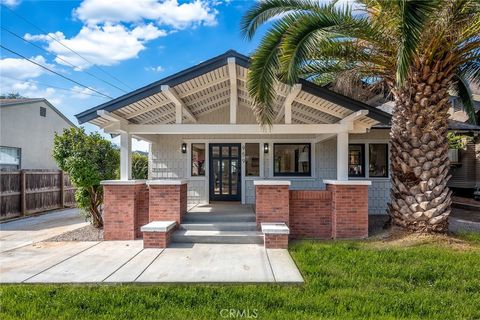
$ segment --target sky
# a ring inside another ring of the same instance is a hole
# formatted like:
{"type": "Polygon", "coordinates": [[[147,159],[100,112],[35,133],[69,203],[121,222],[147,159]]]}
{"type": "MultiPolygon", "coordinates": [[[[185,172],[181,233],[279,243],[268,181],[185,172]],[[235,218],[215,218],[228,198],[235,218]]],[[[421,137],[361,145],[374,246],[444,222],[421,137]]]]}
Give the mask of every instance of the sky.
{"type": "MultiPolygon", "coordinates": [[[[26,97],[47,99],[74,123],[78,124],[74,115],[111,99],[100,94],[114,98],[158,80],[232,49],[247,55],[252,53],[261,38],[263,30],[251,41],[244,40],[240,32],[241,17],[254,2],[245,0],[215,1],[198,0],[188,1],[166,0],[95,0],[73,1],[37,1],[1,0],[1,45],[80,84],[73,83],[38,66],[2,48],[0,66],[0,93],[18,93],[26,97]]],[[[133,149],[147,151],[149,144],[134,140],[133,149]]],[[[94,125],[83,124],[87,131],[99,130],[94,125]]]]}

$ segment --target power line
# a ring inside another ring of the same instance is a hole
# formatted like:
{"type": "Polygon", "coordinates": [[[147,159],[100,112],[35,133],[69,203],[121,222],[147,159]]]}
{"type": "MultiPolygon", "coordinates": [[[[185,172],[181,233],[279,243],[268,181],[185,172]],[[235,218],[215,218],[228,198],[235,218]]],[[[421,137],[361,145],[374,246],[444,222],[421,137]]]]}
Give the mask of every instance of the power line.
{"type": "Polygon", "coordinates": [[[102,68],[101,68],[77,52],[54,37],[49,34],[49,33],[19,14],[14,11],[5,5],[2,4],[3,8],[4,7],[19,18],[26,22],[40,31],[50,38],[58,43],[67,49],[81,58],[88,63],[101,71],[117,81],[121,83],[128,88],[128,89],[133,90],[133,89],[121,80],[119,79],[102,68]]]}
{"type": "MultiPolygon", "coordinates": [[[[0,26],[1,29],[18,38],[45,52],[49,54],[53,54],[52,53],[45,49],[26,39],[14,32],[2,26],[0,26]]],[[[91,73],[85,70],[82,70],[82,71],[98,80],[99,80],[125,93],[128,93],[125,90],[107,81],[102,79],[91,73]]],[[[56,56],[56,58],[64,62],[73,68],[75,68],[79,69],[81,68],[77,66],[58,56],[56,56]]]]}
{"type": "Polygon", "coordinates": [[[93,94],[75,90],[70,88],[66,88],[60,87],[35,80],[24,80],[7,76],[3,75],[2,74],[1,78],[5,78],[17,81],[26,81],[32,83],[32,84],[47,87],[49,87],[61,90],[68,91],[79,94],[85,95],[102,98],[106,98],[97,94],[93,94]]]}
{"type": "Polygon", "coordinates": [[[78,85],[101,95],[110,99],[114,99],[113,98],[96,90],[82,84],[77,81],[65,76],[42,65],[26,57],[21,54],[6,47],[0,44],[0,47],[32,63],[48,71],[61,77],[78,85]]]}

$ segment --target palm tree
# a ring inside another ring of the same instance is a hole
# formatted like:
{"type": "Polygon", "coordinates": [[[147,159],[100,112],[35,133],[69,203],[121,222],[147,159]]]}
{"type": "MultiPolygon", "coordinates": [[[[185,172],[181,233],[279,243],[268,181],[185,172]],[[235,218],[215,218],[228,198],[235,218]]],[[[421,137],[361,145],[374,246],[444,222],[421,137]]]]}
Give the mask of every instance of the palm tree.
{"type": "Polygon", "coordinates": [[[273,106],[276,83],[280,81],[292,85],[301,77],[321,84],[334,80],[337,85],[349,86],[353,82],[365,81],[373,87],[380,86],[387,88],[392,95],[395,103],[391,126],[391,199],[388,210],[393,223],[411,230],[429,232],[447,232],[451,201],[451,192],[447,187],[449,167],[447,134],[448,124],[449,93],[455,92],[473,116],[473,105],[468,83],[472,81],[480,82],[480,2],[475,0],[390,0],[360,0],[353,4],[341,6],[335,2],[324,4],[318,1],[298,0],[267,0],[254,4],[243,17],[242,31],[247,38],[251,39],[263,23],[271,24],[253,55],[248,78],[248,88],[258,122],[263,125],[271,125],[275,116],[273,106]]]}

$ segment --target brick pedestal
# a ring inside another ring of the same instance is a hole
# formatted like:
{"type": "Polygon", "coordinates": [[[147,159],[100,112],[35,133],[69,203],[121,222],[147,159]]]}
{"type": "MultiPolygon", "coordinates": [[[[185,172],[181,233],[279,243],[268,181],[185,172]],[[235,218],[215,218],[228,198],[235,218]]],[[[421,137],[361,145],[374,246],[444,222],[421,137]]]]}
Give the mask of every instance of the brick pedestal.
{"type": "Polygon", "coordinates": [[[268,222],[272,222],[277,223],[282,222],[289,226],[289,191],[290,181],[264,180],[256,180],[254,183],[256,191],[256,199],[255,208],[257,228],[260,228],[261,223],[268,222]]]}
{"type": "Polygon", "coordinates": [[[179,225],[182,221],[182,217],[187,211],[187,183],[183,180],[150,180],[147,182],[149,189],[149,222],[156,221],[164,221],[171,220],[176,221],[179,225]]]}
{"type": "Polygon", "coordinates": [[[278,234],[265,234],[264,237],[264,244],[265,248],[270,249],[288,249],[288,240],[289,236],[288,235],[278,234]]]}
{"type": "Polygon", "coordinates": [[[141,236],[140,229],[148,214],[148,204],[146,200],[148,192],[146,188],[145,181],[141,180],[129,180],[125,181],[119,180],[113,180],[109,181],[102,181],[104,192],[104,210],[103,214],[104,226],[104,240],[133,240],[141,236]]]}
{"type": "Polygon", "coordinates": [[[368,186],[372,183],[369,181],[345,181],[325,180],[324,182],[327,186],[327,190],[332,192],[332,237],[335,239],[343,239],[368,238],[368,186]]]}
{"type": "Polygon", "coordinates": [[[176,227],[176,221],[156,221],[143,226],[141,229],[143,233],[143,242],[144,248],[166,248],[169,244],[171,239],[171,235],[176,227]]]}

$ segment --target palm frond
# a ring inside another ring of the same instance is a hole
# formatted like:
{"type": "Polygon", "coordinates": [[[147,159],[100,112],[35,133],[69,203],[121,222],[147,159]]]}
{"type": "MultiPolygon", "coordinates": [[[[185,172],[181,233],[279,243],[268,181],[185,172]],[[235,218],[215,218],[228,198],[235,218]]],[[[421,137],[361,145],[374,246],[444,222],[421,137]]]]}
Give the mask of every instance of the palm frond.
{"type": "Polygon", "coordinates": [[[461,75],[457,74],[453,82],[451,88],[454,94],[457,95],[462,103],[464,111],[468,114],[469,120],[472,124],[476,124],[475,103],[467,80],[461,75]]]}
{"type": "Polygon", "coordinates": [[[398,85],[403,85],[408,75],[408,71],[412,62],[415,53],[423,30],[424,30],[426,24],[439,5],[439,1],[435,0],[426,1],[422,0],[397,0],[396,3],[399,8],[398,27],[398,31],[400,39],[400,44],[398,49],[397,60],[396,80],[398,85]]]}
{"type": "Polygon", "coordinates": [[[280,51],[279,47],[285,33],[289,27],[297,17],[295,13],[290,13],[275,23],[270,30],[266,33],[259,46],[252,56],[252,61],[248,73],[248,80],[247,85],[249,93],[253,100],[252,107],[258,122],[263,125],[271,125],[275,117],[274,110],[272,103],[275,96],[275,88],[278,78],[278,70],[280,69],[279,60],[280,51]]]}
{"type": "Polygon", "coordinates": [[[273,19],[282,17],[283,15],[294,12],[299,12],[311,10],[315,10],[322,6],[317,2],[310,0],[266,0],[256,2],[246,13],[243,17],[241,23],[241,33],[248,39],[252,39],[259,27],[263,24],[273,19]]]}

